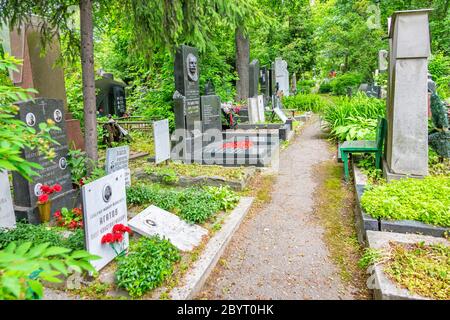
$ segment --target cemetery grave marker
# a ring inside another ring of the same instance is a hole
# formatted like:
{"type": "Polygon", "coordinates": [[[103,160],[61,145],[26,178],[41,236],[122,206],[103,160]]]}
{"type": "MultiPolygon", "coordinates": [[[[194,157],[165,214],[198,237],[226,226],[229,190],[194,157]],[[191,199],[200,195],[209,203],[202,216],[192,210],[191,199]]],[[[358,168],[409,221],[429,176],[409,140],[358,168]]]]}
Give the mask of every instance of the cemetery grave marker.
{"type": "Polygon", "coordinates": [[[215,95],[208,96],[202,96],[201,99],[202,122],[203,128],[203,133],[210,129],[222,130],[221,114],[220,97],[215,95]]]}
{"type": "MultiPolygon", "coordinates": [[[[125,171],[122,169],[87,184],[82,187],[83,208],[83,214],[85,233],[86,250],[92,254],[100,256],[101,259],[90,262],[98,272],[100,270],[116,257],[116,253],[110,245],[101,243],[102,237],[108,233],[111,233],[114,225],[119,224],[127,225],[127,213],[125,183],[125,171]]],[[[124,239],[122,243],[122,249],[127,250],[129,241],[128,234],[124,234],[124,239]]]]}
{"type": "Polygon", "coordinates": [[[259,80],[260,72],[259,61],[256,59],[249,64],[249,96],[250,98],[257,97],[258,95],[259,80]]]}
{"type": "Polygon", "coordinates": [[[280,119],[281,121],[282,119],[283,123],[286,123],[288,119],[287,117],[282,110],[278,107],[277,107],[273,109],[275,113],[280,119]]]}
{"type": "Polygon", "coordinates": [[[57,141],[60,145],[54,144],[50,146],[55,149],[56,157],[52,160],[48,160],[36,150],[22,149],[22,158],[30,162],[34,162],[43,166],[43,169],[37,171],[40,176],[33,177],[32,181],[28,181],[16,172],[13,172],[14,202],[16,215],[18,219],[26,218],[30,223],[38,223],[38,211],[36,207],[37,197],[41,194],[40,187],[45,184],[49,185],[53,185],[57,183],[62,186],[62,192],[52,196],[52,212],[61,207],[73,208],[77,203],[77,198],[75,190],[73,190],[70,169],[67,164],[67,159],[68,149],[64,116],[64,108],[63,101],[54,99],[37,98],[34,102],[30,101],[18,103],[19,111],[18,118],[37,131],[40,123],[45,122],[50,118],[61,131],[52,130],[51,135],[53,139],[57,141]]]}
{"type": "Polygon", "coordinates": [[[264,123],[265,121],[265,110],[264,97],[263,95],[259,95],[257,99],[258,118],[258,121],[264,123]]]}
{"type": "Polygon", "coordinates": [[[284,96],[289,96],[289,73],[287,67],[287,62],[281,58],[276,58],[275,61],[275,80],[279,87],[277,88],[282,91],[283,91],[284,96]]]}
{"type": "Polygon", "coordinates": [[[125,175],[125,182],[127,187],[131,186],[131,175],[129,167],[129,146],[119,146],[121,147],[109,148],[107,149],[106,154],[105,168],[106,174],[108,174],[124,169],[125,175]]]}
{"type": "Polygon", "coordinates": [[[153,123],[153,132],[155,151],[155,163],[157,164],[170,159],[170,141],[169,126],[169,122],[167,118],[163,120],[155,121],[153,123]]]}
{"type": "Polygon", "coordinates": [[[11,194],[7,170],[2,170],[4,171],[0,171],[0,228],[12,228],[15,226],[16,222],[11,194]]]}
{"type": "Polygon", "coordinates": [[[429,10],[415,10],[395,12],[391,21],[389,37],[390,49],[389,72],[389,93],[387,101],[388,129],[386,149],[386,160],[385,173],[389,180],[390,174],[423,176],[428,174],[428,99],[427,84],[428,60],[430,53],[430,38],[428,16],[429,10]]]}
{"type": "Polygon", "coordinates": [[[249,123],[253,124],[259,122],[258,102],[258,99],[256,98],[248,98],[248,107],[249,123]]]}
{"type": "Polygon", "coordinates": [[[180,250],[185,251],[191,251],[201,243],[203,236],[207,235],[208,231],[203,227],[193,224],[189,224],[181,219],[176,215],[162,209],[153,205],[151,205],[132,219],[129,222],[129,226],[135,231],[147,237],[158,235],[167,239],[180,250]]]}

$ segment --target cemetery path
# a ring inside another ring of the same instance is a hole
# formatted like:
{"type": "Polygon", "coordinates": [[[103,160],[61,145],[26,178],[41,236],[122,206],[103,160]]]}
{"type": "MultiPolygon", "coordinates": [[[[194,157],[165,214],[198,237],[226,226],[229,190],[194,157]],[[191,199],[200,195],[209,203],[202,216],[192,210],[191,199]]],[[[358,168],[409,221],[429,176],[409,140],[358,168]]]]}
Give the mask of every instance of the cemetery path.
{"type": "Polygon", "coordinates": [[[319,218],[314,215],[314,204],[313,194],[321,179],[312,175],[314,166],[333,157],[326,141],[322,139],[319,121],[315,119],[303,131],[280,156],[280,169],[271,193],[271,201],[265,204],[259,211],[247,217],[234,236],[216,268],[207,281],[198,298],[217,299],[356,299],[357,289],[341,282],[338,267],[333,264],[326,245],[323,239],[324,229],[321,225],[319,218]]]}

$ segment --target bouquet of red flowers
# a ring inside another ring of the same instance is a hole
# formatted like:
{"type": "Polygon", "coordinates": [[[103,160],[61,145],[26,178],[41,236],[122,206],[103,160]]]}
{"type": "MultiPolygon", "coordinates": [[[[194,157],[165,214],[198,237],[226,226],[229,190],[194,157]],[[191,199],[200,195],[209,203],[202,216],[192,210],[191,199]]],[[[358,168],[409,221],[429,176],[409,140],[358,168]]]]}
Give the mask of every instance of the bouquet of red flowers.
{"type": "Polygon", "coordinates": [[[81,208],[73,208],[72,210],[68,210],[68,209],[64,207],[59,211],[55,211],[54,216],[59,227],[60,226],[65,227],[69,229],[72,229],[83,228],[83,213],[81,208]]]}
{"type": "Polygon", "coordinates": [[[49,200],[49,196],[54,193],[60,192],[62,189],[61,185],[57,184],[56,184],[52,186],[46,185],[42,185],[40,188],[42,194],[38,196],[38,204],[44,204],[48,202],[49,200]]]}
{"type": "Polygon", "coordinates": [[[124,234],[126,233],[131,234],[132,232],[130,228],[129,227],[122,224],[117,224],[115,225],[114,225],[111,233],[107,233],[102,237],[101,242],[103,244],[108,244],[112,247],[116,254],[117,255],[121,255],[125,252],[123,246],[124,234]],[[116,249],[115,244],[119,244],[119,250],[116,249]]]}

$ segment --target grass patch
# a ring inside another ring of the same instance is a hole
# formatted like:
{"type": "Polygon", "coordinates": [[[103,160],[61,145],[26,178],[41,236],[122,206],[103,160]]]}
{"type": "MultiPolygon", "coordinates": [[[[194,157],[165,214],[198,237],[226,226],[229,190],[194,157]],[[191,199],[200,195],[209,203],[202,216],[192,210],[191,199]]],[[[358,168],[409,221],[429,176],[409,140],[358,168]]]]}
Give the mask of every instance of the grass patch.
{"type": "Polygon", "coordinates": [[[374,187],[363,194],[361,201],[363,209],[370,215],[375,218],[380,218],[398,220],[413,220],[435,225],[446,227],[450,227],[450,177],[442,176],[435,176],[422,179],[403,179],[374,187]]]}
{"type": "Polygon", "coordinates": [[[361,290],[360,293],[364,298],[368,296],[365,284],[365,276],[362,270],[358,268],[357,264],[362,254],[362,250],[358,242],[356,232],[354,228],[354,217],[352,208],[354,204],[353,193],[342,183],[343,173],[342,167],[338,165],[333,161],[328,161],[321,164],[315,168],[316,173],[320,178],[322,182],[320,186],[315,193],[315,200],[316,204],[315,211],[316,215],[321,219],[321,223],[325,228],[324,239],[330,252],[332,260],[339,266],[341,279],[345,282],[350,283],[361,290]]]}
{"type": "Polygon", "coordinates": [[[163,177],[168,176],[170,180],[180,176],[195,177],[204,176],[215,177],[215,176],[224,178],[227,180],[239,180],[244,177],[244,173],[243,168],[239,168],[227,167],[212,165],[201,165],[196,163],[190,164],[186,164],[170,162],[168,165],[161,166],[155,165],[149,165],[145,167],[145,172],[149,174],[155,174],[163,177]]]}
{"type": "Polygon", "coordinates": [[[446,300],[450,299],[450,248],[441,244],[433,245],[426,245],[422,243],[410,244],[390,243],[390,259],[385,263],[384,270],[389,277],[401,286],[416,294],[433,299],[446,300]]]}

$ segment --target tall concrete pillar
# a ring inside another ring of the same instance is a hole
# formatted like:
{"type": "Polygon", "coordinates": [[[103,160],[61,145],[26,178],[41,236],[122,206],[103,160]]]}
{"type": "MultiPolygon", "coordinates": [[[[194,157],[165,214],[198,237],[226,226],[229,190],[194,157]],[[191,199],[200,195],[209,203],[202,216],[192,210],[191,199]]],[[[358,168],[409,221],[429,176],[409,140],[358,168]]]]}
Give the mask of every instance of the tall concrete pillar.
{"type": "Polygon", "coordinates": [[[430,38],[428,16],[429,10],[416,10],[395,12],[390,20],[389,35],[390,48],[389,57],[389,81],[387,105],[388,130],[387,135],[385,173],[389,179],[405,176],[424,176],[428,174],[428,147],[427,82],[428,60],[430,53],[430,38]]]}

